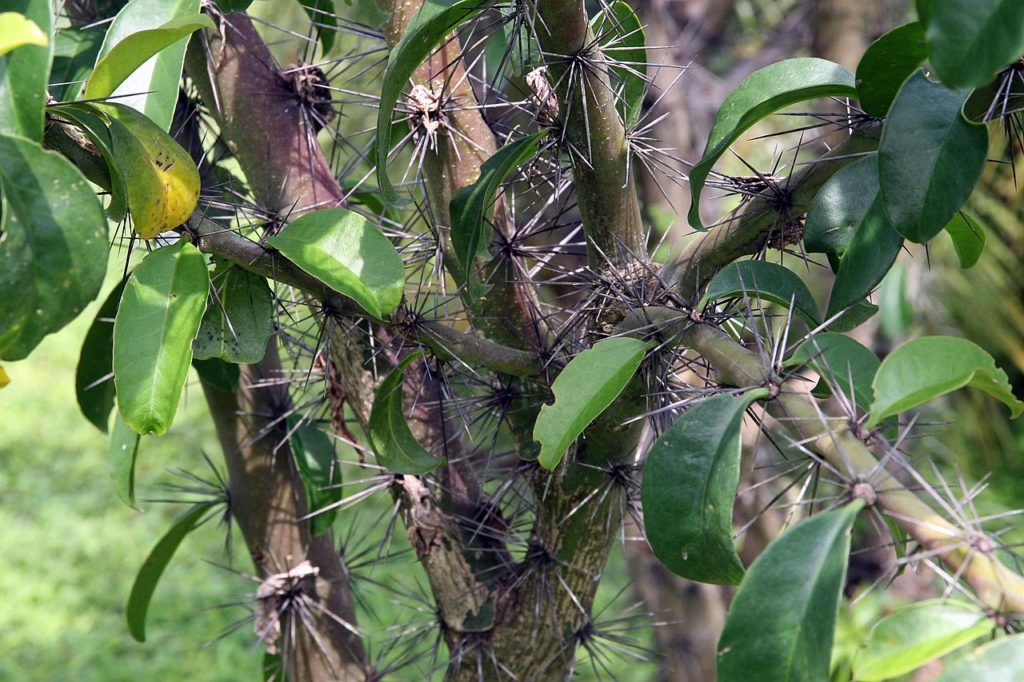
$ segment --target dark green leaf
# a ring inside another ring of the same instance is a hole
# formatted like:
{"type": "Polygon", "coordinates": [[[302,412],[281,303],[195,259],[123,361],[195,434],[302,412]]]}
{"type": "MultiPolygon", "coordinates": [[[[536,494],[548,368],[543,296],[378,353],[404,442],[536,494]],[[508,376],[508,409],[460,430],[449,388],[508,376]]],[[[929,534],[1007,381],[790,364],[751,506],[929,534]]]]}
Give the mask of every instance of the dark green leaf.
{"type": "Polygon", "coordinates": [[[331,288],[351,298],[374,317],[381,318],[394,310],[401,302],[404,291],[404,266],[401,258],[390,241],[362,216],[346,209],[334,208],[305,214],[289,224],[278,234],[268,239],[269,243],[307,272],[317,277],[331,288]]]}
{"type": "Polygon", "coordinates": [[[855,661],[855,679],[859,682],[882,682],[908,673],[993,631],[996,625],[983,611],[974,605],[942,599],[920,602],[907,605],[882,619],[872,628],[868,642],[857,654],[855,661]]]}
{"type": "Polygon", "coordinates": [[[1017,634],[990,642],[973,650],[970,654],[951,664],[935,682],[1021,682],[1024,669],[1024,634],[1017,634]]]}
{"type": "Polygon", "coordinates": [[[314,515],[310,517],[310,533],[315,537],[329,531],[338,511],[334,509],[316,513],[342,500],[342,482],[340,465],[336,456],[334,443],[330,437],[317,427],[304,423],[298,424],[292,418],[289,422],[290,444],[298,473],[304,488],[309,512],[314,515]]]}
{"type": "Polygon", "coordinates": [[[611,70],[619,82],[621,91],[618,107],[624,122],[628,126],[639,120],[647,87],[646,78],[648,61],[644,31],[639,18],[630,5],[623,0],[615,0],[610,6],[612,16],[608,16],[607,6],[596,14],[591,22],[594,33],[598,38],[605,56],[609,61],[611,70]]]}
{"type": "Polygon", "coordinates": [[[152,550],[137,574],[126,607],[126,614],[129,630],[133,638],[140,642],[145,642],[145,621],[151,599],[161,576],[182,541],[202,520],[204,516],[214,503],[210,502],[203,502],[195,505],[178,519],[152,550]]]}
{"type": "Polygon", "coordinates": [[[128,200],[124,177],[124,170],[115,157],[114,147],[106,116],[91,104],[63,104],[50,107],[50,112],[72,123],[86,134],[89,139],[100,152],[107,166],[107,174],[103,177],[89,177],[90,181],[110,191],[111,200],[106,212],[110,219],[119,222],[123,219],[127,210],[128,200]]]}
{"type": "Polygon", "coordinates": [[[878,302],[881,313],[880,318],[881,329],[887,338],[892,341],[898,341],[907,337],[907,332],[914,319],[914,311],[908,296],[907,287],[908,274],[905,265],[901,263],[896,263],[882,282],[878,290],[878,302]]]}
{"type": "Polygon", "coordinates": [[[126,425],[120,415],[116,414],[111,434],[110,457],[110,473],[113,480],[118,497],[128,506],[136,509],[134,478],[137,455],[141,436],[126,425]]]}
{"type": "Polygon", "coordinates": [[[333,48],[335,35],[338,29],[336,16],[334,12],[334,4],[332,0],[299,0],[315,28],[322,47],[322,55],[327,56],[333,48]]]}
{"type": "Polygon", "coordinates": [[[621,337],[602,340],[575,356],[557,376],[551,387],[555,399],[553,404],[542,405],[534,426],[533,439],[542,445],[538,460],[541,465],[550,470],[557,466],[568,448],[599,415],[610,405],[632,379],[646,352],[647,344],[637,339],[621,337]]]}
{"type": "MultiPolygon", "coordinates": [[[[52,56],[53,41],[49,40],[45,45],[28,44],[0,56],[0,134],[20,136],[39,142],[43,140],[44,124],[44,111],[47,98],[47,82],[52,56]]],[[[33,22],[48,38],[52,32],[52,20],[49,0],[6,0],[2,6],[5,11],[17,12],[33,22]]]]}
{"type": "Polygon", "coordinates": [[[209,288],[209,274],[204,256],[186,240],[180,240],[173,245],[160,248],[149,254],[133,272],[126,283],[114,327],[113,365],[118,407],[125,423],[138,433],[161,435],[166,432],[174,419],[192,356],[192,344],[204,312],[209,288]]]}
{"type": "Polygon", "coordinates": [[[688,579],[719,584],[739,584],[745,570],[734,548],[732,523],[733,505],[737,491],[741,450],[740,431],[745,410],[760,394],[756,390],[737,398],[722,393],[700,401],[682,413],[654,444],[644,465],[641,495],[647,539],[657,558],[672,571],[688,579]]]}
{"type": "Polygon", "coordinates": [[[693,227],[703,229],[699,213],[699,200],[707,178],[717,160],[739,136],[759,121],[782,108],[805,101],[825,97],[857,97],[854,76],[840,65],[817,58],[794,58],[775,63],[754,72],[741,82],[727,97],[718,112],[700,161],[690,172],[692,202],[688,219],[693,227]]]}
{"type": "Polygon", "coordinates": [[[829,679],[829,666],[837,612],[845,580],[852,524],[864,503],[857,501],[841,509],[817,515],[801,522],[770,544],[749,569],[732,602],[718,646],[718,682],[749,682],[755,670],[758,682],[819,682],[829,679]]]}
{"type": "Polygon", "coordinates": [[[709,284],[702,300],[706,302],[731,298],[751,296],[778,304],[788,309],[792,307],[795,313],[801,316],[812,326],[817,326],[820,322],[816,304],[809,290],[797,275],[784,266],[764,261],[747,260],[734,262],[719,271],[709,284]]]}
{"type": "Polygon", "coordinates": [[[237,389],[240,378],[240,370],[239,365],[216,358],[205,360],[198,360],[193,358],[191,364],[198,374],[201,380],[222,391],[231,392],[237,389]]]}
{"type": "Polygon", "coordinates": [[[878,195],[878,180],[877,155],[870,154],[843,167],[824,184],[815,197],[807,215],[804,230],[804,247],[808,253],[823,253],[840,258],[848,247],[858,226],[878,195]]]}
{"type": "Polygon", "coordinates": [[[856,69],[857,90],[862,110],[873,116],[884,117],[904,80],[926,60],[927,54],[924,31],[920,23],[912,22],[893,29],[878,38],[867,48],[856,69]]]}
{"type": "Polygon", "coordinates": [[[23,138],[0,135],[0,191],[3,195],[0,222],[0,310],[0,357],[11,361],[25,358],[43,337],[62,328],[73,319],[99,294],[105,275],[108,252],[107,223],[97,198],[85,177],[63,157],[23,138]]]}
{"type": "Polygon", "coordinates": [[[115,389],[113,379],[112,359],[113,351],[113,325],[123,289],[123,283],[114,288],[98,311],[83,341],[76,372],[76,396],[78,404],[84,416],[101,431],[107,432],[110,413],[115,403],[115,389]]]}
{"type": "Polygon", "coordinates": [[[81,90],[82,84],[88,76],[95,62],[104,38],[106,25],[85,29],[78,28],[62,30],[56,33],[52,68],[49,76],[50,92],[57,101],[71,99],[81,90]]]}
{"type": "Polygon", "coordinates": [[[443,464],[444,460],[434,457],[419,444],[409,429],[405,414],[403,384],[406,368],[422,354],[417,352],[406,357],[385,379],[378,388],[371,411],[368,427],[369,440],[380,465],[396,474],[422,475],[429,472],[443,464]]]}
{"type": "Polygon", "coordinates": [[[265,354],[268,340],[273,331],[273,295],[265,279],[236,266],[229,265],[215,271],[211,279],[211,297],[193,345],[193,358],[200,360],[219,358],[232,363],[249,364],[260,362],[265,354]]]}
{"type": "MultiPolygon", "coordinates": [[[[866,410],[873,400],[872,380],[880,364],[879,360],[873,352],[855,340],[845,335],[832,332],[823,332],[815,335],[802,344],[785,363],[786,367],[807,366],[823,378],[817,387],[826,389],[824,393],[830,393],[829,387],[836,387],[845,395],[852,398],[859,407],[866,410]]],[[[821,395],[819,391],[815,388],[815,393],[821,395]]]]}
{"type": "Polygon", "coordinates": [[[376,134],[377,182],[384,200],[389,203],[395,201],[396,196],[387,172],[388,155],[391,145],[392,118],[401,93],[417,68],[451,31],[486,8],[489,4],[474,0],[425,0],[416,16],[411,20],[402,38],[390,53],[381,88],[376,134]]]}
{"type": "Polygon", "coordinates": [[[879,308],[865,299],[847,308],[840,317],[832,321],[827,327],[829,331],[843,333],[848,332],[858,327],[872,317],[878,312],[879,308]]]}
{"type": "Polygon", "coordinates": [[[1005,372],[997,367],[993,358],[970,340],[945,336],[929,336],[912,340],[898,347],[883,361],[876,374],[873,384],[875,396],[866,427],[872,428],[886,418],[921,405],[939,396],[967,386],[982,390],[1006,404],[1014,418],[1024,412],[1024,404],[1014,396],[1005,372]]]}
{"type": "Polygon", "coordinates": [[[892,227],[883,209],[881,199],[877,196],[860,220],[852,239],[842,257],[831,292],[826,317],[830,318],[861,303],[881,281],[894,263],[903,245],[903,239],[892,227]]]}
{"type": "Polygon", "coordinates": [[[210,17],[198,14],[200,0],[132,0],[117,14],[107,32],[95,67],[85,86],[83,94],[86,99],[117,97],[118,101],[144,114],[165,132],[169,131],[177,98],[188,36],[197,30],[215,27],[210,17]]]}
{"type": "Polygon", "coordinates": [[[1024,54],[1024,4],[1018,0],[943,0],[931,3],[926,32],[929,60],[939,78],[951,88],[972,88],[981,86],[992,80],[997,71],[1024,54]]]}
{"type": "Polygon", "coordinates": [[[983,252],[986,242],[986,234],[982,227],[969,215],[960,210],[944,228],[951,239],[960,264],[962,268],[968,269],[975,265],[983,252]]]}
{"type": "Polygon", "coordinates": [[[919,70],[904,82],[891,107],[883,131],[878,150],[880,191],[885,212],[895,230],[909,240],[920,243],[928,241],[950,221],[971,193],[983,169],[988,149],[988,136],[985,127],[968,123],[960,113],[966,94],[932,82],[919,70]]]}

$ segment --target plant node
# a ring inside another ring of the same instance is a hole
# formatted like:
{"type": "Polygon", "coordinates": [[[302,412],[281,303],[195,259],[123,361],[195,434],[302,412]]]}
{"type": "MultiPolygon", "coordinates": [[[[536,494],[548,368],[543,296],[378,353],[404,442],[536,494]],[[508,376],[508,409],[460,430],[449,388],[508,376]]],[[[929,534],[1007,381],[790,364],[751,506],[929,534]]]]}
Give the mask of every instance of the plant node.
{"type": "Polygon", "coordinates": [[[257,636],[265,645],[269,654],[276,654],[280,652],[279,643],[282,634],[281,619],[300,613],[300,602],[315,591],[315,581],[320,571],[308,561],[304,560],[289,571],[270,575],[261,583],[257,591],[254,615],[254,625],[257,636]]]}
{"type": "Polygon", "coordinates": [[[301,106],[308,112],[317,114],[306,117],[312,122],[314,131],[318,131],[331,121],[335,116],[327,78],[324,72],[317,66],[300,62],[289,66],[280,73],[288,89],[294,93],[301,106]]]}
{"type": "Polygon", "coordinates": [[[860,499],[864,501],[867,506],[873,506],[877,500],[877,493],[872,484],[864,480],[855,480],[850,488],[850,494],[853,499],[860,499]]]}

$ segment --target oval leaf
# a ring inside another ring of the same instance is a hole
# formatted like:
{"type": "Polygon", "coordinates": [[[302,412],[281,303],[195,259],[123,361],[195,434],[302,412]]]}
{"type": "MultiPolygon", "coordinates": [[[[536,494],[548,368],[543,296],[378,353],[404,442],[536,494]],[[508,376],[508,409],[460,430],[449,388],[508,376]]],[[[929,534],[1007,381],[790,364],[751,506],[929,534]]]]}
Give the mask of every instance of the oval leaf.
{"type": "Polygon", "coordinates": [[[116,16],[108,30],[95,67],[84,88],[83,97],[90,100],[117,97],[119,102],[144,114],[165,132],[169,131],[177,98],[187,42],[186,37],[203,28],[215,28],[212,19],[198,13],[200,0],[131,0],[116,16]]]}
{"type": "Polygon", "coordinates": [[[872,629],[867,644],[857,654],[854,665],[857,682],[881,682],[912,671],[991,632],[995,627],[993,621],[974,605],[946,600],[930,600],[906,606],[880,620],[872,629]]]}
{"type": "Polygon", "coordinates": [[[856,69],[856,84],[861,107],[866,113],[876,117],[885,117],[892,102],[905,79],[921,65],[928,56],[923,27],[917,22],[912,22],[891,30],[877,39],[867,48],[856,69]]]}
{"type": "Polygon", "coordinates": [[[126,606],[126,614],[129,630],[133,638],[140,642],[145,642],[145,621],[150,601],[161,576],[180,544],[191,531],[200,524],[204,516],[214,503],[210,502],[203,502],[195,505],[177,520],[151,551],[137,575],[126,606]]]}
{"type": "Polygon", "coordinates": [[[542,405],[533,430],[533,439],[541,444],[538,462],[551,471],[558,465],[569,446],[583,433],[584,429],[606,409],[624,389],[637,370],[646,352],[647,344],[637,339],[629,338],[613,338],[603,340],[575,356],[558,375],[551,386],[555,399],[554,404],[542,405]]]}
{"type": "Polygon", "coordinates": [[[311,515],[309,519],[311,535],[315,537],[330,531],[338,510],[333,508],[324,510],[342,499],[342,481],[340,464],[336,456],[334,443],[330,437],[320,429],[310,424],[296,424],[292,418],[289,422],[289,441],[297,470],[305,492],[307,507],[311,515]]]}
{"type": "Polygon", "coordinates": [[[107,432],[110,413],[115,401],[115,389],[113,379],[112,359],[113,351],[113,326],[123,289],[123,283],[114,288],[98,311],[84,339],[76,372],[76,396],[78,404],[84,416],[101,431],[107,432]]]}
{"type": "Polygon", "coordinates": [[[988,137],[986,128],[968,123],[960,113],[966,94],[932,82],[919,70],[907,79],[896,96],[883,129],[878,152],[880,191],[885,211],[895,230],[909,240],[922,244],[937,234],[956,214],[972,191],[983,169],[988,149],[988,137]]]}
{"type": "Polygon", "coordinates": [[[232,264],[224,264],[223,268],[215,271],[211,279],[211,297],[193,345],[193,358],[200,360],[219,358],[231,363],[250,364],[259,362],[265,355],[269,338],[273,331],[273,295],[265,279],[232,264]]]}
{"type": "Polygon", "coordinates": [[[1024,4],[1018,0],[942,0],[932,3],[926,30],[929,59],[939,78],[952,88],[973,88],[982,86],[992,80],[996,72],[1024,54],[1024,4]]]}
{"type": "Polygon", "coordinates": [[[835,332],[824,332],[815,335],[802,344],[785,363],[786,367],[807,366],[821,377],[821,381],[814,391],[816,395],[831,394],[829,387],[837,387],[845,396],[849,397],[862,409],[867,410],[873,399],[872,381],[880,364],[876,355],[869,349],[850,337],[835,332]]]}
{"type": "Polygon", "coordinates": [[[845,579],[852,523],[864,503],[857,501],[842,509],[817,515],[801,522],[770,544],[751,566],[729,609],[718,647],[717,669],[719,682],[749,682],[755,670],[759,682],[819,682],[829,679],[829,666],[837,612],[845,579]]]}
{"type": "Polygon", "coordinates": [[[149,254],[133,272],[126,283],[114,327],[113,367],[118,407],[126,424],[138,433],[161,435],[167,431],[175,416],[192,355],[192,344],[204,312],[209,286],[209,275],[204,257],[194,246],[180,239],[176,244],[158,249],[149,254]]]}
{"type": "Polygon", "coordinates": [[[401,258],[390,241],[361,215],[341,208],[318,211],[304,215],[289,224],[278,234],[269,238],[268,242],[302,269],[318,278],[332,289],[351,298],[374,317],[381,318],[394,310],[401,302],[404,289],[404,266],[401,258]]]}
{"type": "Polygon", "coordinates": [[[691,225],[698,229],[703,229],[699,212],[699,199],[707,178],[717,160],[740,135],[762,119],[783,108],[804,101],[825,97],[856,97],[855,79],[851,73],[840,65],[817,58],[796,58],[781,61],[758,70],[747,77],[726,98],[718,112],[701,159],[689,174],[692,202],[688,217],[691,225]]]}
{"type": "Polygon", "coordinates": [[[24,45],[32,45],[44,47],[48,47],[48,35],[34,22],[19,12],[1,12],[0,17],[0,56],[24,45]]]}
{"type": "Polygon", "coordinates": [[[977,682],[981,679],[985,682],[1021,682],[1024,677],[1024,634],[1018,634],[990,642],[977,648],[968,655],[952,664],[948,668],[935,682],[977,682]]]}
{"type": "Polygon", "coordinates": [[[618,80],[620,89],[617,107],[627,127],[639,120],[647,87],[646,77],[648,60],[643,25],[632,7],[623,0],[616,0],[597,13],[591,21],[592,28],[612,72],[618,80]],[[607,12],[610,7],[611,15],[607,12]]]}
{"type": "Polygon", "coordinates": [[[779,304],[787,309],[791,308],[812,326],[820,324],[817,308],[812,295],[800,278],[789,269],[781,265],[764,261],[747,260],[734,262],[719,271],[710,282],[702,300],[706,302],[730,298],[751,296],[779,304]]]}
{"type": "Polygon", "coordinates": [[[421,357],[421,352],[416,352],[405,358],[385,379],[378,388],[371,411],[368,426],[369,440],[380,465],[397,474],[421,475],[429,472],[443,464],[444,460],[434,457],[418,443],[409,429],[405,414],[403,385],[405,370],[411,363],[421,357]]]}
{"type": "Polygon", "coordinates": [[[810,253],[824,253],[829,255],[831,260],[836,260],[844,254],[855,234],[858,226],[878,196],[878,179],[877,156],[872,154],[847,164],[828,180],[817,193],[807,214],[803,237],[805,250],[810,253]]]}
{"type": "MultiPolygon", "coordinates": [[[[52,40],[41,43],[28,43],[19,48],[0,55],[0,134],[21,136],[38,142],[42,142],[44,131],[44,112],[47,99],[47,82],[52,56],[52,40]]],[[[36,25],[46,37],[52,32],[52,20],[49,0],[16,0],[4,2],[3,9],[13,10],[36,25]]],[[[7,37],[5,31],[0,27],[0,36],[7,37]]]]}
{"type": "Polygon", "coordinates": [[[670,570],[688,579],[719,584],[739,584],[745,570],[734,548],[732,521],[733,505],[737,492],[741,451],[740,430],[745,410],[760,393],[751,391],[738,398],[722,394],[700,401],[682,413],[654,444],[644,464],[641,495],[646,536],[655,555],[670,570]]]}
{"type": "Polygon", "coordinates": [[[826,317],[831,318],[842,313],[844,318],[868,296],[885,276],[895,261],[903,245],[903,239],[893,228],[884,211],[880,197],[876,195],[875,199],[859,221],[852,238],[840,262],[830,296],[826,317]]]}
{"type": "Polygon", "coordinates": [[[944,228],[951,239],[961,267],[967,270],[975,265],[983,252],[986,242],[986,235],[982,227],[969,215],[960,210],[944,228]]]}
{"type": "Polygon", "coordinates": [[[110,475],[114,482],[119,499],[132,508],[136,508],[134,480],[136,461],[141,436],[126,425],[120,415],[116,414],[111,434],[110,455],[110,475]]]}
{"type": "Polygon", "coordinates": [[[237,389],[240,379],[240,369],[237,364],[226,362],[218,358],[206,360],[198,360],[193,357],[192,365],[202,381],[216,388],[226,392],[231,392],[237,389]]]}
{"type": "Polygon", "coordinates": [[[883,420],[900,412],[916,407],[937,397],[966,386],[977,388],[1005,403],[1010,408],[1013,419],[1024,412],[1024,404],[1015,398],[1005,372],[997,367],[993,358],[977,345],[966,339],[944,336],[930,336],[911,340],[895,349],[881,364],[873,382],[875,398],[871,406],[868,428],[875,426],[883,420]]]}
{"type": "Polygon", "coordinates": [[[82,173],[63,157],[27,139],[0,135],[0,192],[2,196],[0,225],[0,354],[4,360],[17,360],[26,357],[45,336],[62,328],[79,314],[99,293],[105,276],[108,254],[106,218],[93,190],[82,173]]]}
{"type": "Polygon", "coordinates": [[[381,88],[376,131],[377,182],[386,203],[395,201],[396,195],[387,173],[388,158],[391,146],[392,118],[401,93],[418,67],[453,29],[484,10],[489,6],[477,0],[424,0],[419,11],[409,23],[402,38],[390,52],[381,88]]]}

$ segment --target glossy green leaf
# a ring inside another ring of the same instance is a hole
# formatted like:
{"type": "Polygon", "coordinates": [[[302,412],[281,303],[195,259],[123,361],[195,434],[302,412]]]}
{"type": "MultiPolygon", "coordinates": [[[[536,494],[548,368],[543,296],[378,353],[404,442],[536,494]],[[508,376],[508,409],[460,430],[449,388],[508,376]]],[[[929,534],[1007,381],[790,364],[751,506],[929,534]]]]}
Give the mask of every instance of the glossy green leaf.
{"type": "Polygon", "coordinates": [[[113,325],[123,289],[123,284],[113,289],[98,311],[83,341],[76,372],[75,388],[78,405],[86,419],[103,432],[107,432],[110,413],[114,406],[115,398],[112,363],[113,349],[113,325]]]}
{"type": "Polygon", "coordinates": [[[814,516],[799,523],[769,545],[750,567],[731,604],[718,646],[718,682],[749,682],[755,670],[758,682],[821,682],[829,679],[829,666],[837,613],[845,580],[852,524],[863,504],[858,500],[841,509],[814,516]]]}
{"type": "Polygon", "coordinates": [[[924,31],[920,23],[912,22],[893,29],[878,38],[867,48],[856,69],[856,84],[861,107],[864,112],[876,117],[884,117],[904,80],[920,67],[927,57],[924,31]]]}
{"type": "Polygon", "coordinates": [[[868,641],[857,654],[854,665],[855,679],[859,682],[882,682],[908,673],[993,631],[996,625],[975,605],[947,600],[929,600],[907,605],[882,619],[872,628],[868,641]]]}
{"type": "Polygon", "coordinates": [[[333,0],[299,0],[315,28],[317,35],[322,47],[322,53],[325,57],[333,49],[335,37],[338,27],[333,0]]]}
{"type": "Polygon", "coordinates": [[[1024,404],[1013,395],[1006,373],[997,367],[992,356],[968,339],[944,336],[929,336],[914,339],[898,347],[883,361],[876,374],[873,384],[875,395],[866,427],[871,428],[886,418],[921,405],[944,394],[968,386],[980,389],[1006,404],[1014,419],[1024,411],[1024,404]]]}
{"type": "Polygon", "coordinates": [[[892,227],[884,211],[880,197],[876,196],[875,200],[861,218],[854,234],[840,262],[829,300],[826,317],[830,318],[859,305],[883,279],[895,261],[903,245],[903,239],[892,227]]]}
{"type": "Polygon", "coordinates": [[[976,648],[968,655],[950,664],[946,670],[935,682],[1024,682],[1024,633],[995,640],[976,648]]]}
{"type": "Polygon", "coordinates": [[[175,244],[158,249],[149,254],[133,272],[126,283],[114,327],[113,366],[118,408],[126,424],[138,433],[161,435],[167,431],[174,419],[192,356],[192,345],[205,309],[209,285],[209,275],[204,256],[186,240],[180,240],[175,244]]]}
{"type": "Polygon", "coordinates": [[[872,381],[880,364],[879,360],[873,352],[855,340],[842,334],[831,332],[824,332],[815,335],[799,346],[785,364],[788,367],[807,366],[823,378],[815,390],[816,395],[832,393],[829,387],[836,387],[845,395],[852,398],[857,405],[866,411],[873,399],[872,381]]]}
{"type": "Polygon", "coordinates": [[[953,88],[972,88],[981,86],[992,80],[996,72],[1024,54],[1024,4],[1018,0],[941,0],[931,5],[926,32],[929,60],[937,75],[944,83],[953,88]]]}
{"type": "Polygon", "coordinates": [[[800,278],[789,269],[781,265],[764,261],[747,260],[733,262],[718,272],[709,284],[701,301],[707,302],[731,298],[752,296],[778,304],[787,309],[791,308],[813,326],[817,326],[820,322],[818,311],[812,295],[800,278]]]}
{"type": "Polygon", "coordinates": [[[690,225],[703,230],[699,212],[699,200],[707,178],[716,162],[736,139],[760,120],[785,107],[809,100],[825,97],[857,97],[854,76],[840,65],[817,58],[795,58],[781,61],[757,70],[746,78],[726,98],[718,112],[700,161],[689,173],[692,201],[689,213],[690,225]]]}
{"type": "Polygon", "coordinates": [[[73,99],[90,73],[98,55],[105,35],[106,25],[86,29],[62,30],[56,33],[54,40],[54,49],[53,62],[49,77],[50,92],[57,101],[73,99]]]}
{"type": "Polygon", "coordinates": [[[591,21],[593,31],[600,43],[604,55],[609,61],[610,69],[620,84],[621,94],[617,105],[624,122],[628,126],[639,120],[647,87],[646,79],[648,59],[643,25],[632,7],[623,0],[616,0],[610,4],[611,15],[607,14],[609,5],[602,5],[605,9],[600,10],[591,21]]]}
{"type": "Polygon", "coordinates": [[[48,46],[48,35],[35,22],[18,12],[0,12],[0,56],[25,45],[32,45],[44,47],[48,46]]]}
{"type": "Polygon", "coordinates": [[[105,276],[108,253],[106,220],[99,202],[85,177],[65,158],[27,139],[0,134],[0,191],[3,195],[0,222],[0,309],[0,357],[8,361],[25,358],[45,336],[62,328],[79,314],[99,293],[105,276]]]}
{"type": "Polygon", "coordinates": [[[641,496],[647,539],[656,557],[671,571],[691,580],[720,584],[738,584],[745,572],[734,547],[732,516],[738,483],[741,451],[740,429],[746,408],[759,396],[756,390],[739,397],[721,394],[698,402],[683,412],[657,440],[649,453],[643,469],[641,496]]]}
{"type": "Polygon", "coordinates": [[[110,454],[110,474],[119,498],[128,506],[136,508],[134,477],[138,450],[141,436],[126,425],[120,415],[116,413],[111,433],[110,454]]]}
{"type": "Polygon", "coordinates": [[[807,214],[804,229],[804,248],[809,253],[824,253],[836,259],[844,254],[861,221],[877,198],[879,188],[878,183],[877,155],[871,154],[846,165],[825,182],[815,197],[807,214]]]}
{"type": "Polygon", "coordinates": [[[443,464],[444,460],[434,457],[418,443],[409,428],[405,414],[403,384],[406,367],[421,357],[421,352],[415,352],[404,359],[396,368],[392,370],[378,388],[371,411],[368,427],[369,441],[381,466],[397,474],[423,475],[443,464]]]}
{"type": "Polygon", "coordinates": [[[203,502],[195,505],[175,521],[173,525],[154,547],[137,574],[126,607],[126,616],[129,630],[133,638],[140,642],[145,642],[145,625],[146,617],[151,600],[159,580],[180,544],[189,533],[200,524],[206,514],[214,503],[210,502],[203,502]]]}
{"type": "MultiPolygon", "coordinates": [[[[109,119],[98,109],[89,103],[84,104],[64,104],[52,106],[50,112],[70,122],[83,131],[100,153],[106,163],[107,171],[103,177],[90,175],[89,180],[110,192],[111,199],[107,209],[107,214],[110,219],[119,222],[124,218],[128,205],[128,199],[124,173],[128,168],[123,168],[115,155],[113,142],[109,128],[109,119]]],[[[133,179],[138,180],[139,173],[133,173],[133,179]]]]}
{"type": "Polygon", "coordinates": [[[984,250],[986,242],[986,235],[984,229],[969,215],[960,210],[944,228],[951,239],[961,267],[967,269],[974,267],[984,250]]]}
{"type": "Polygon", "coordinates": [[[393,115],[401,93],[418,67],[452,30],[489,6],[477,0],[425,0],[419,11],[410,22],[402,38],[391,51],[381,87],[376,133],[377,182],[385,202],[394,202],[397,197],[387,172],[388,154],[391,147],[393,115]]]}
{"type": "Polygon", "coordinates": [[[315,276],[331,288],[351,298],[374,317],[381,318],[394,310],[401,302],[404,291],[404,266],[401,258],[390,241],[362,216],[346,209],[333,208],[305,214],[289,224],[278,234],[268,239],[269,243],[305,271],[315,276]]]}
{"type": "Polygon", "coordinates": [[[268,340],[273,331],[273,294],[265,279],[236,266],[228,265],[214,272],[211,281],[211,297],[193,345],[193,358],[200,360],[219,358],[232,363],[251,364],[259,362],[265,355],[268,340]]]}
{"type": "Polygon", "coordinates": [[[340,464],[336,456],[334,443],[328,435],[315,426],[306,423],[296,424],[294,420],[289,420],[289,440],[297,471],[302,482],[309,511],[312,515],[309,520],[311,535],[316,537],[330,530],[337,513],[336,509],[318,512],[342,500],[342,481],[340,464]]]}
{"type": "MultiPolygon", "coordinates": [[[[47,84],[52,55],[52,39],[42,44],[25,44],[0,56],[0,134],[20,136],[39,142],[43,140],[44,124],[44,111],[47,99],[47,84]]],[[[36,25],[44,35],[49,36],[52,31],[52,18],[49,0],[6,0],[1,7],[5,10],[18,13],[36,25]]]]}
{"type": "Polygon", "coordinates": [[[188,35],[198,30],[215,26],[209,17],[199,14],[199,0],[131,0],[115,17],[108,30],[95,67],[84,88],[83,96],[88,99],[116,97],[118,101],[144,114],[165,131],[169,131],[177,98],[188,35]]]}
{"type": "Polygon", "coordinates": [[[873,317],[878,312],[879,307],[871,303],[867,300],[863,299],[845,310],[841,316],[831,322],[827,327],[829,331],[843,333],[851,331],[873,317]]]}
{"type": "Polygon", "coordinates": [[[237,389],[240,379],[240,370],[239,365],[216,358],[205,360],[198,360],[193,358],[191,363],[201,380],[222,391],[231,392],[237,389]]]}
{"type": "Polygon", "coordinates": [[[480,175],[476,182],[460,189],[455,193],[450,202],[451,226],[451,240],[467,281],[471,279],[473,260],[485,250],[489,242],[487,238],[491,231],[486,222],[503,183],[536,153],[537,145],[546,133],[539,132],[505,145],[499,149],[481,165],[480,175]]]}
{"type": "Polygon", "coordinates": [[[551,387],[555,403],[542,405],[533,430],[533,439],[542,445],[538,460],[544,468],[551,470],[557,466],[568,448],[599,415],[615,400],[632,378],[645,355],[647,344],[637,339],[622,337],[602,340],[575,356],[556,377],[551,387]]]}
{"type": "Polygon", "coordinates": [[[937,234],[956,214],[972,191],[983,169],[988,149],[988,136],[985,127],[968,123],[960,113],[966,94],[932,82],[919,70],[903,83],[889,111],[879,145],[878,158],[882,203],[894,229],[909,240],[923,244],[937,234]]]}

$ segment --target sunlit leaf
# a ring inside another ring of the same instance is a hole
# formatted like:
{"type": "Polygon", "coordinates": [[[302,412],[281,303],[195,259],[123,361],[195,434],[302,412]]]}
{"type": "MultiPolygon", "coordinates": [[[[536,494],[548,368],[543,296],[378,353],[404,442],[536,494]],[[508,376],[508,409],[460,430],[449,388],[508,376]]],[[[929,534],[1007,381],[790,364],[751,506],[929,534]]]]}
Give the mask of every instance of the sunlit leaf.
{"type": "Polygon", "coordinates": [[[951,239],[961,267],[967,269],[974,267],[984,250],[986,242],[986,235],[984,229],[969,215],[960,210],[944,228],[951,239]]]}
{"type": "Polygon", "coordinates": [[[992,641],[975,649],[969,654],[951,664],[935,682],[1021,682],[1024,669],[1024,633],[992,641]]]}
{"type": "Polygon", "coordinates": [[[35,22],[18,12],[0,12],[0,56],[24,45],[34,45],[44,47],[48,47],[48,35],[35,22]]]}
{"type": "MultiPolygon", "coordinates": [[[[27,43],[0,56],[0,134],[21,136],[39,142],[43,140],[44,124],[44,111],[47,99],[47,84],[53,49],[51,39],[40,43],[27,43]]],[[[44,36],[49,36],[52,30],[51,4],[49,0],[6,0],[2,6],[3,10],[19,14],[34,24],[44,36]]],[[[0,36],[7,37],[5,31],[0,27],[0,36]]]]}
{"type": "Polygon", "coordinates": [[[222,264],[211,278],[211,297],[193,345],[193,358],[200,360],[218,358],[234,363],[252,364],[260,361],[265,355],[269,338],[273,331],[273,294],[265,279],[236,266],[222,264]]]}

